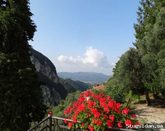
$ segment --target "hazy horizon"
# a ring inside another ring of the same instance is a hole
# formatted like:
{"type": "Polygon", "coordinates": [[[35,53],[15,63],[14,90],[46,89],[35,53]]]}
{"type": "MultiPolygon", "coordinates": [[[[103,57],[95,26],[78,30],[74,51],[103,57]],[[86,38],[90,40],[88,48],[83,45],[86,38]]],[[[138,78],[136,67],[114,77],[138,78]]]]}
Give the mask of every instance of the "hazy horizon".
{"type": "Polygon", "coordinates": [[[57,75],[59,73],[93,73],[102,74],[108,76],[112,76],[104,73],[94,72],[79,71],[77,72],[64,72],[66,71],[62,72],[64,71],[61,72],[57,71],[57,75]]]}

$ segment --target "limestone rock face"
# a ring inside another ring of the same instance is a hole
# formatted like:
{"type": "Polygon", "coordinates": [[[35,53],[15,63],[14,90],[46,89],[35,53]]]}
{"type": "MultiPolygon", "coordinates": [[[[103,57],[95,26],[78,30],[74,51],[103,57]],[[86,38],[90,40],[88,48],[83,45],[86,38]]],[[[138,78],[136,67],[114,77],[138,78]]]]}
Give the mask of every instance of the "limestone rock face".
{"type": "Polygon", "coordinates": [[[53,63],[45,56],[39,52],[33,49],[32,50],[32,56],[31,58],[32,62],[35,66],[37,71],[40,72],[46,76],[51,80],[56,83],[57,82],[59,82],[59,79],[57,74],[56,69],[53,63]]]}
{"type": "Polygon", "coordinates": [[[47,106],[55,105],[59,103],[61,99],[61,97],[59,93],[55,90],[53,89],[54,90],[50,91],[49,87],[45,85],[41,85],[41,88],[43,92],[44,102],[47,106]],[[53,96],[51,92],[53,92],[54,95],[53,96]]]}
{"type": "Polygon", "coordinates": [[[51,106],[57,105],[60,101],[60,100],[65,98],[67,94],[67,92],[63,85],[62,86],[59,82],[59,78],[57,74],[56,69],[53,63],[45,56],[39,52],[33,49],[32,48],[31,53],[32,54],[31,59],[32,63],[35,65],[36,71],[37,69],[39,79],[41,83],[41,89],[42,87],[44,101],[46,105],[51,106]]]}

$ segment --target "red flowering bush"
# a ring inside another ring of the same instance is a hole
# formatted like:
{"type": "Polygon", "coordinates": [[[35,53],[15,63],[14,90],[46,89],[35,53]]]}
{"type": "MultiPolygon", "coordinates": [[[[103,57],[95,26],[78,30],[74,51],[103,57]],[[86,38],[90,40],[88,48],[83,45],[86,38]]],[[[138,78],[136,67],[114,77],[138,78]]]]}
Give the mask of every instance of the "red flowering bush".
{"type": "Polygon", "coordinates": [[[120,128],[131,127],[135,127],[135,126],[140,124],[136,119],[136,115],[131,113],[130,109],[126,107],[125,107],[120,103],[118,103],[112,99],[111,98],[110,96],[107,96],[101,93],[99,94],[97,94],[89,90],[80,94],[80,96],[77,101],[76,101],[71,105],[65,109],[64,114],[66,117],[73,120],[73,122],[69,122],[67,123],[69,128],[72,128],[74,125],[74,127],[92,131],[97,130],[102,130],[102,131],[108,128],[116,127],[120,128]]]}

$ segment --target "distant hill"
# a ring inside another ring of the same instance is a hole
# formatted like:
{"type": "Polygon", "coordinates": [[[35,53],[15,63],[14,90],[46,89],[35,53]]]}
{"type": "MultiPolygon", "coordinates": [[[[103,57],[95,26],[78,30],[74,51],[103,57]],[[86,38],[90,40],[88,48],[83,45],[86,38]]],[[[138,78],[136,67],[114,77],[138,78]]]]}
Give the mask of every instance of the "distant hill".
{"type": "Polygon", "coordinates": [[[59,78],[60,82],[65,88],[66,90],[67,88],[68,94],[70,92],[74,92],[78,90],[80,91],[84,91],[91,87],[91,84],[86,83],[79,81],[76,80],[76,81],[69,79],[67,79],[59,78]]]}
{"type": "Polygon", "coordinates": [[[101,73],[89,72],[60,72],[59,71],[58,76],[64,79],[71,79],[75,81],[81,81],[87,83],[93,84],[97,84],[105,82],[111,77],[109,76],[101,73]]]}

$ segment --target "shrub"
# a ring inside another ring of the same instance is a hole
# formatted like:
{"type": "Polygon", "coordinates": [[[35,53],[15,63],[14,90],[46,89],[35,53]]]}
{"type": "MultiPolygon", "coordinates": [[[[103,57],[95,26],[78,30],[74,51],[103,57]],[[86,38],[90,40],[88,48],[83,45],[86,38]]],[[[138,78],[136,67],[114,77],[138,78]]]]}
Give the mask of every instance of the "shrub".
{"type": "Polygon", "coordinates": [[[77,100],[80,94],[80,91],[76,91],[76,92],[69,93],[67,97],[66,96],[65,100],[62,100],[58,106],[53,107],[53,114],[55,114],[55,115],[60,117],[64,117],[63,113],[65,109],[66,108],[72,103],[77,100]]]}
{"type": "Polygon", "coordinates": [[[129,126],[134,127],[140,124],[136,119],[136,115],[130,112],[132,111],[129,108],[125,107],[120,103],[118,103],[112,99],[111,98],[110,96],[107,96],[102,93],[99,93],[97,94],[89,90],[82,93],[81,93],[77,101],[76,101],[71,105],[64,110],[64,115],[68,118],[73,120],[73,122],[68,122],[68,123],[65,121],[69,128],[80,128],[85,130],[89,129],[90,131],[99,130],[104,130],[108,128],[116,127],[120,128],[124,128],[129,126]]]}

